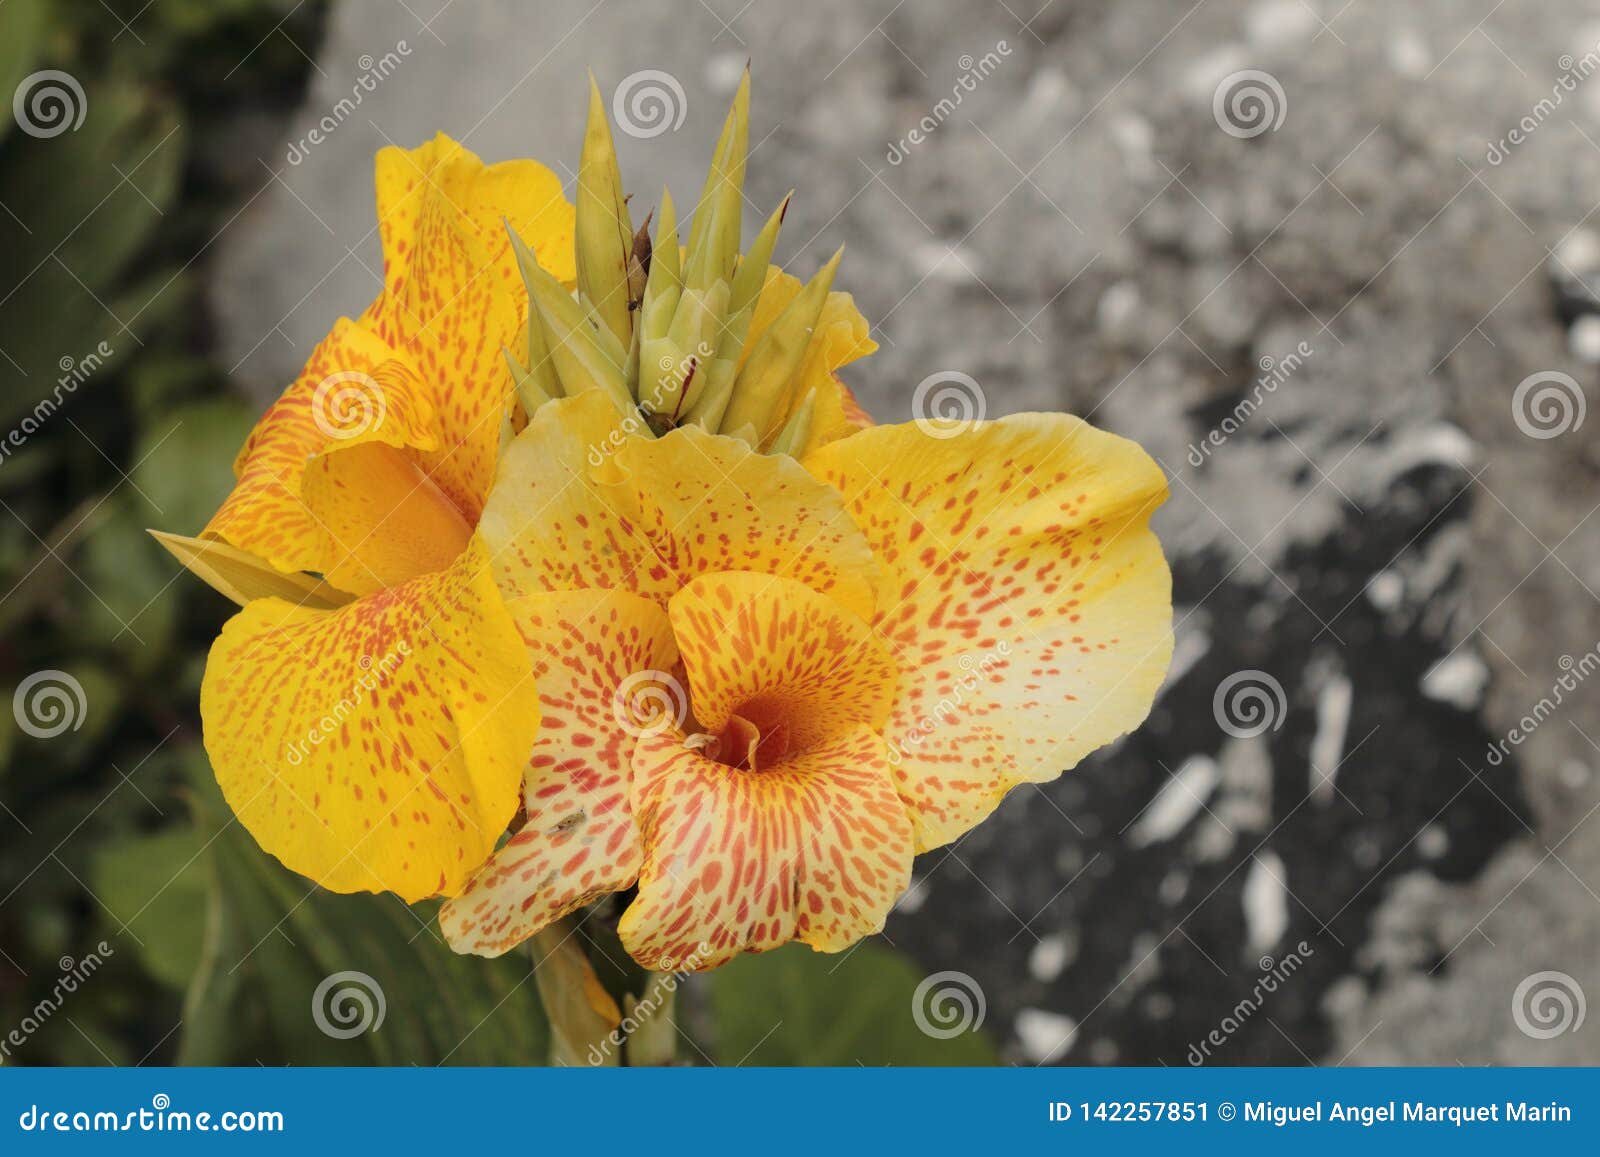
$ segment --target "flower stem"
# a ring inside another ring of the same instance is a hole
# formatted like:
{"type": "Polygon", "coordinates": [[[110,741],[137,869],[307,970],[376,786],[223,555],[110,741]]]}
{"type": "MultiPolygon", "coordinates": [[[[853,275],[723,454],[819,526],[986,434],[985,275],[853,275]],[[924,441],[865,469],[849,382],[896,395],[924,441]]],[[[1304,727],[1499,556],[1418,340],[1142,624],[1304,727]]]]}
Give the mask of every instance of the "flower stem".
{"type": "Polygon", "coordinates": [[[620,1010],[595,973],[570,917],[541,930],[531,941],[537,987],[550,1027],[550,1064],[560,1066],[618,1066],[621,1062],[620,1037],[616,1034],[621,1022],[620,1010]]]}

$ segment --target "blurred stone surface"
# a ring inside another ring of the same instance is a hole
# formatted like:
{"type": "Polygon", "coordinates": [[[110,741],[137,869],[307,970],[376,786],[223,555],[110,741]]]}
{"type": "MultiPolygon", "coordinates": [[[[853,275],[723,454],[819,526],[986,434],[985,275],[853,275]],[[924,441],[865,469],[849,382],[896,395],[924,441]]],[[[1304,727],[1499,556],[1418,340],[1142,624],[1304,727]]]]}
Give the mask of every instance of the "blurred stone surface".
{"type": "Polygon", "coordinates": [[[1142,441],[1170,472],[1173,498],[1157,522],[1174,561],[1180,649],[1173,678],[1145,729],[1054,784],[1020,789],[988,824],[918,863],[919,885],[889,923],[888,938],[929,967],[969,971],[987,991],[991,1022],[1018,1063],[1181,1063],[1290,952],[1305,965],[1207,1056],[1207,1063],[1597,1063],[1600,1029],[1593,1021],[1545,1039],[1517,1028],[1512,998],[1529,975],[1558,971],[1600,997],[1600,679],[1577,688],[1497,763],[1488,754],[1600,640],[1599,420],[1532,438],[1515,412],[1518,384],[1535,372],[1565,373],[1592,399],[1596,372],[1573,353],[1566,326],[1584,315],[1582,241],[1600,204],[1600,75],[1560,87],[1600,41],[1597,19],[1577,0],[1462,5],[1458,0],[1084,0],[852,2],[569,0],[530,4],[337,5],[295,140],[349,92],[363,62],[407,43],[409,54],[303,162],[263,155],[264,190],[215,248],[213,300],[241,386],[263,400],[277,393],[336,314],[360,311],[379,282],[369,174],[374,149],[448,131],[491,159],[531,153],[571,178],[581,129],[584,68],[595,66],[605,92],[643,68],[669,72],[686,93],[683,127],[645,141],[619,137],[625,174],[645,204],[661,184],[696,189],[732,81],[747,55],[757,69],[749,192],[761,206],[798,187],[779,256],[803,274],[848,242],[842,275],[885,347],[851,376],[880,421],[909,419],[914,384],[941,369],[974,375],[991,414],[1064,407],[1142,441]],[[1212,713],[1217,686],[1240,670],[1264,671],[1284,689],[1277,727],[1254,739],[1230,739],[1212,713]],[[1270,128],[1248,137],[1223,131],[1214,106],[1220,82],[1243,69],[1267,73],[1270,128]],[[1490,672],[1487,690],[1437,691],[1460,656],[1490,672]],[[959,90],[961,101],[920,144],[904,144],[912,127],[959,90]],[[1538,121],[1520,144],[1505,139],[1525,116],[1538,121]],[[1170,791],[1174,775],[1203,799],[1170,791]]]}

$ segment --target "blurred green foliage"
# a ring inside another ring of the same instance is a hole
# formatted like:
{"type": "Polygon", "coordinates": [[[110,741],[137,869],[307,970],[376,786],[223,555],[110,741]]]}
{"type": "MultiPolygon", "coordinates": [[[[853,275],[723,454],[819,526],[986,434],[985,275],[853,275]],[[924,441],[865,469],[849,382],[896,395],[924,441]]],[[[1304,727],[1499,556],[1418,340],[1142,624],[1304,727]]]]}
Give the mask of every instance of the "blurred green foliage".
{"type": "MultiPolygon", "coordinates": [[[[0,8],[0,95],[43,69],[62,70],[80,83],[87,110],[78,129],[40,137],[0,118],[0,636],[0,695],[42,671],[63,671],[83,692],[61,733],[42,738],[20,728],[16,711],[0,711],[0,1032],[6,1064],[264,1063],[513,1064],[542,1061],[548,1036],[525,952],[494,961],[453,955],[441,941],[432,908],[385,897],[328,895],[265,856],[225,808],[206,764],[196,711],[205,652],[232,607],[179,569],[144,532],[151,525],[191,533],[201,527],[232,485],[231,459],[257,415],[228,390],[225,369],[214,362],[200,275],[214,240],[271,177],[241,135],[274,131],[301,97],[323,9],[280,0],[7,0],[0,8]],[[317,1027],[311,997],[326,978],[345,971],[368,975],[384,993],[382,1028],[346,1037],[317,1027]],[[59,1005],[49,1003],[64,970],[93,955],[101,968],[59,1005]]],[[[884,947],[869,944],[838,958],[796,947],[734,964],[685,994],[686,1059],[698,1063],[990,1063],[992,1050],[976,1032],[943,1042],[918,1033],[910,1014],[919,971],[884,947]]],[[[648,981],[619,949],[611,905],[582,932],[608,988],[640,992],[648,981]]]]}
{"type": "MultiPolygon", "coordinates": [[[[37,71],[65,72],[82,90],[78,128],[36,136],[6,106],[0,124],[0,534],[0,695],[42,670],[63,670],[83,691],[62,734],[41,738],[22,731],[15,711],[0,711],[0,1031],[42,1021],[5,1059],[28,1064],[168,1062],[188,1053],[210,1059],[290,1059],[273,1038],[236,1034],[231,1055],[191,1030],[184,996],[214,937],[249,935],[261,909],[217,902],[228,866],[266,859],[233,829],[200,854],[196,783],[210,783],[195,715],[204,652],[231,608],[201,585],[183,580],[144,528],[197,529],[229,489],[232,457],[254,417],[212,359],[200,276],[212,242],[235,211],[269,179],[238,134],[286,115],[301,94],[310,65],[296,44],[314,45],[324,11],[285,0],[10,0],[0,7],[0,94],[10,98],[37,71]],[[35,1015],[54,992],[66,960],[82,960],[104,941],[111,951],[97,975],[47,1018],[35,1015]]],[[[262,947],[262,966],[239,968],[228,983],[243,993],[274,954],[262,947]]],[[[284,887],[282,870],[264,861],[258,887],[284,887]]],[[[215,984],[204,999],[225,999],[215,984]]]]}

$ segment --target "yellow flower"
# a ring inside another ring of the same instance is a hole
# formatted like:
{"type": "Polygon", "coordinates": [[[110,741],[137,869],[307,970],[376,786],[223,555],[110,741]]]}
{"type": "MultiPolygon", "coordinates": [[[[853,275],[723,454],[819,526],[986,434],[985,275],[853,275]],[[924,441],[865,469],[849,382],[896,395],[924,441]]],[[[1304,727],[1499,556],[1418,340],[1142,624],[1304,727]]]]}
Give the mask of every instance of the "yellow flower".
{"type": "Polygon", "coordinates": [[[554,174],[528,160],[485,166],[465,148],[441,135],[416,150],[383,149],[376,161],[377,212],[385,259],[383,292],[358,319],[339,319],[296,380],[254,429],[236,461],[237,486],[198,538],[158,535],[182,562],[242,606],[211,649],[201,696],[206,748],[227,801],[261,845],[291,868],[336,891],[393,890],[409,900],[456,891],[489,854],[517,809],[520,779],[539,720],[527,655],[493,584],[475,527],[494,475],[509,393],[502,347],[518,342],[526,314],[525,297],[504,221],[520,231],[556,277],[571,282],[574,212],[554,174]]]}
{"type": "Polygon", "coordinates": [[[780,206],[744,257],[737,256],[748,90],[742,84],[716,150],[687,246],[679,248],[671,200],[665,196],[653,251],[633,233],[595,90],[577,200],[578,294],[574,302],[548,277],[525,269],[548,353],[547,368],[514,366],[532,418],[505,451],[479,526],[500,591],[531,650],[543,721],[525,781],[526,820],[440,915],[456,949],[498,955],[595,898],[638,887],[618,929],[626,949],[647,968],[703,969],[795,939],[834,952],[879,929],[909,881],[913,855],[951,842],[987,816],[1014,785],[1048,780],[1144,719],[1170,659],[1170,575],[1147,520],[1167,494],[1163,475],[1137,446],[1063,414],[1025,414],[963,429],[935,423],[872,427],[831,371],[870,344],[849,299],[830,292],[837,254],[806,287],[766,269],[784,210],[780,206]]]}
{"type": "Polygon", "coordinates": [[[1016,415],[946,439],[915,425],[871,427],[795,461],[689,425],[658,438],[617,436],[618,417],[598,393],[546,404],[508,450],[480,526],[501,589],[533,652],[544,722],[526,780],[527,822],[441,914],[445,934],[458,949],[496,955],[599,895],[639,886],[620,927],[625,947],[647,967],[705,968],[794,939],[835,951],[878,929],[908,883],[912,854],[949,843],[983,819],[1013,785],[1045,781],[1143,720],[1170,659],[1170,577],[1147,518],[1166,494],[1161,473],[1137,446],[1064,415],[1016,415]]]}
{"type": "Polygon", "coordinates": [[[599,897],[638,888],[619,926],[627,950],[652,969],[705,968],[794,939],[835,951],[878,929],[908,883],[913,855],[958,839],[1019,783],[1046,781],[1144,719],[1170,658],[1170,575],[1147,520],[1166,495],[1163,475],[1138,447],[1063,414],[1026,414],[957,431],[934,423],[874,427],[835,372],[876,348],[849,295],[832,290],[838,253],[805,285],[770,265],[788,197],[739,254],[749,103],[745,77],[720,138],[684,245],[670,196],[635,230],[596,86],[571,210],[548,173],[527,161],[485,169],[443,139],[416,152],[379,155],[379,206],[389,263],[384,296],[358,322],[342,322],[240,455],[240,486],[199,540],[168,540],[193,569],[246,605],[213,648],[203,695],[208,747],[232,806],[266,848],[328,887],[449,895],[440,923],[458,950],[497,955],[599,897]],[[324,429],[318,400],[353,377],[385,415],[324,429]]]}

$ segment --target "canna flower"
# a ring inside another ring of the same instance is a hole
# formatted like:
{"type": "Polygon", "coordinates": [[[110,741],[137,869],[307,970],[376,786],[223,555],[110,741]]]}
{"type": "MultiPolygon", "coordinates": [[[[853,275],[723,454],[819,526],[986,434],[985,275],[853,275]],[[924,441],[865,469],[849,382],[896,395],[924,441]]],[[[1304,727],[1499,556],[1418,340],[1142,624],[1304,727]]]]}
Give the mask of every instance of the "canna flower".
{"type": "Polygon", "coordinates": [[[570,285],[574,213],[553,173],[526,159],[489,166],[443,135],[415,150],[384,148],[376,161],[377,213],[385,260],[383,292],[359,318],[338,320],[297,378],[254,428],[236,461],[237,485],[198,538],[156,535],[188,568],[241,606],[210,650],[201,697],[205,744],[223,793],[246,829],[285,865],[338,892],[391,890],[409,900],[457,891],[491,851],[518,809],[524,766],[539,723],[529,655],[493,583],[486,549],[476,532],[514,399],[503,358],[525,330],[526,299],[506,223],[527,240],[522,253],[570,285]]]}
{"type": "Polygon", "coordinates": [[[1170,658],[1170,575],[1147,520],[1166,495],[1162,474],[1138,447],[1063,414],[1020,415],[958,431],[932,423],[873,426],[836,372],[876,348],[850,296],[833,288],[839,253],[804,284],[772,264],[787,196],[741,255],[749,77],[736,94],[684,240],[668,193],[636,228],[595,85],[572,207],[549,172],[528,160],[486,167],[448,139],[378,155],[378,208],[386,258],[384,293],[360,319],[340,321],[240,451],[237,488],[198,538],[159,537],[191,570],[242,605],[212,649],[201,694],[207,748],[228,802],[265,850],[330,889],[447,897],[440,924],[457,950],[496,955],[610,893],[633,893],[619,928],[626,949],[649,968],[705,968],[792,940],[835,951],[878,929],[909,881],[912,856],[960,838],[1018,784],[1045,782],[1143,720],[1170,658]]]}
{"type": "Polygon", "coordinates": [[[527,360],[510,364],[528,420],[506,447],[477,527],[498,589],[529,650],[542,721],[524,777],[522,824],[441,910],[442,930],[458,950],[496,956],[601,896],[637,889],[619,923],[623,946],[649,969],[704,969],[794,940],[835,952],[878,930],[909,882],[913,855],[951,843],[984,819],[1016,785],[1045,782],[1141,722],[1170,661],[1170,574],[1147,520],[1167,494],[1163,474],[1139,447],[1064,414],[1024,414],[958,429],[929,422],[872,426],[832,371],[871,345],[848,297],[832,291],[837,255],[805,286],[768,267],[785,208],[779,206],[743,257],[737,254],[747,133],[748,80],[734,100],[685,246],[665,194],[654,234],[632,228],[598,94],[593,89],[576,209],[577,296],[522,257],[531,301],[527,360]]]}

